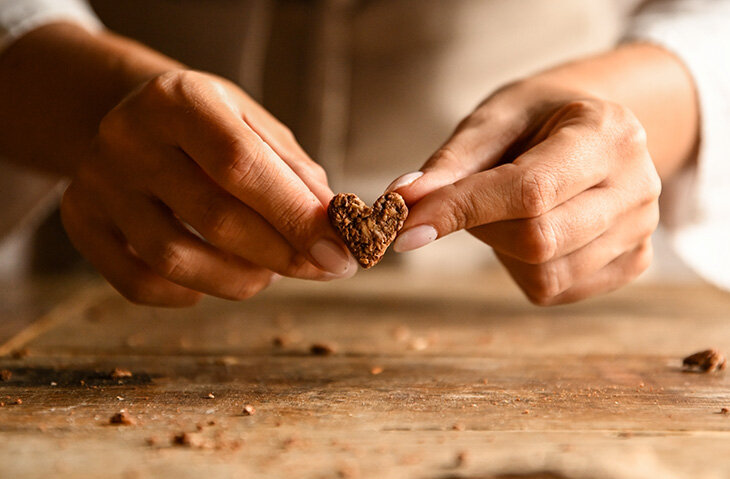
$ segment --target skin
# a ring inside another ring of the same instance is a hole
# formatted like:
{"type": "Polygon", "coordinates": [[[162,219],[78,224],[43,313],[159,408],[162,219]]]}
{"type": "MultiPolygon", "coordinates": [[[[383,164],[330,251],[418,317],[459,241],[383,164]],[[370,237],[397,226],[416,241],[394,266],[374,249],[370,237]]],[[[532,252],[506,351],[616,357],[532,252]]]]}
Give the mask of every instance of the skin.
{"type": "Polygon", "coordinates": [[[61,205],[62,220],[72,242],[122,294],[134,302],[162,306],[193,305],[204,293],[231,299],[244,299],[260,291],[281,275],[323,281],[355,273],[357,265],[328,223],[325,207],[332,196],[324,171],[301,150],[291,132],[237,87],[221,78],[185,69],[177,63],[128,40],[107,33],[91,34],[73,25],[57,24],[40,28],[21,38],[0,58],[0,91],[23,92],[0,97],[0,118],[14,118],[0,127],[0,151],[21,163],[72,178],[61,205]]]}
{"type": "Polygon", "coordinates": [[[651,45],[629,45],[594,58],[571,63],[504,87],[489,97],[457,127],[456,131],[421,168],[422,176],[408,174],[409,184],[396,180],[391,188],[402,194],[411,208],[407,221],[394,246],[399,251],[411,250],[464,228],[490,247],[528,298],[537,305],[552,305],[572,302],[616,289],[635,278],[649,266],[652,256],[650,236],[658,224],[661,182],[693,161],[698,139],[698,107],[692,79],[679,61],[669,53],[651,45]]]}
{"type": "MultiPolygon", "coordinates": [[[[290,132],[235,85],[212,75],[193,71],[141,45],[106,32],[91,34],[75,25],[61,23],[43,26],[22,37],[0,56],[0,91],[15,93],[0,96],[0,153],[24,165],[72,179],[62,203],[63,222],[74,244],[124,296],[137,303],[170,306],[193,305],[204,293],[238,300],[255,294],[281,275],[320,281],[355,274],[356,264],[327,222],[325,207],[332,195],[324,171],[303,152],[290,132]]],[[[453,135],[422,167],[423,176],[407,185],[396,185],[411,207],[411,214],[395,246],[403,252],[424,242],[413,234],[420,225],[432,229],[434,240],[464,228],[491,247],[532,302],[544,305],[573,301],[616,288],[642,272],[652,258],[649,237],[657,223],[660,182],[691,161],[698,137],[698,111],[691,78],[677,59],[659,48],[634,44],[593,58],[568,64],[502,88],[486,100],[460,124],[453,135]]]]}

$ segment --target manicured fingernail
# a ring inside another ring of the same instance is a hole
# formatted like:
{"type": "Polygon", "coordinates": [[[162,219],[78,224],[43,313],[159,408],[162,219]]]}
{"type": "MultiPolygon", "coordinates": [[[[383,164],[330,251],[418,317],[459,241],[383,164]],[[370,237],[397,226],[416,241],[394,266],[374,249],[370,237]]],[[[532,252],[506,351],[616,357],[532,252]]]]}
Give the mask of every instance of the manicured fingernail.
{"type": "Polygon", "coordinates": [[[422,176],[424,172],[418,171],[405,174],[401,176],[395,180],[386,188],[385,193],[390,192],[409,185],[422,176]]]}
{"type": "Polygon", "coordinates": [[[420,225],[407,230],[404,232],[398,235],[393,245],[394,252],[404,252],[413,250],[429,244],[438,237],[438,233],[434,227],[430,225],[420,225]]]}
{"type": "Polygon", "coordinates": [[[336,244],[332,241],[327,239],[321,239],[312,246],[310,250],[311,256],[321,268],[340,277],[345,277],[354,274],[357,267],[354,259],[343,251],[341,247],[336,244]]]}
{"type": "Polygon", "coordinates": [[[359,270],[357,262],[353,259],[353,264],[349,268],[345,274],[341,275],[337,275],[330,273],[324,273],[323,277],[322,279],[326,281],[337,280],[348,279],[355,275],[359,270]]]}

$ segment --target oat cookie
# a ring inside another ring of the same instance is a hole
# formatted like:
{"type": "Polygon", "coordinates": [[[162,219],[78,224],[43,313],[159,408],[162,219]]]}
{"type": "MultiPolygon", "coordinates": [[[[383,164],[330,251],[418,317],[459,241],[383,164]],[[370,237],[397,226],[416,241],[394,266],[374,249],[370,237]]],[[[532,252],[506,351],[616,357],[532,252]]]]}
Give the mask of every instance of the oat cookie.
{"type": "Polygon", "coordinates": [[[379,197],[371,209],[353,193],[341,193],[335,196],[329,204],[328,213],[332,225],[342,238],[348,248],[363,268],[367,269],[377,264],[402,227],[408,214],[408,209],[402,197],[398,193],[390,192],[379,197]]]}

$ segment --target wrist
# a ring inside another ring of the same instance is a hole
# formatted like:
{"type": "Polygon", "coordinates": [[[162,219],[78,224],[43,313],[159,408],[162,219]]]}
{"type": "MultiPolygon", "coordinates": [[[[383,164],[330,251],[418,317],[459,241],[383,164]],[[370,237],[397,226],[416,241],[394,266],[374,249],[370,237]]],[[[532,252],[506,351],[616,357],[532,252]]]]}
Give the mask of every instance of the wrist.
{"type": "Polygon", "coordinates": [[[16,95],[7,95],[0,97],[0,117],[15,119],[0,131],[0,153],[26,166],[66,176],[74,174],[79,159],[84,156],[97,132],[100,121],[116,104],[141,84],[170,69],[181,68],[180,64],[137,43],[106,32],[90,32],[78,25],[67,23],[54,23],[35,29],[14,42],[0,57],[0,91],[16,91],[16,95]]]}

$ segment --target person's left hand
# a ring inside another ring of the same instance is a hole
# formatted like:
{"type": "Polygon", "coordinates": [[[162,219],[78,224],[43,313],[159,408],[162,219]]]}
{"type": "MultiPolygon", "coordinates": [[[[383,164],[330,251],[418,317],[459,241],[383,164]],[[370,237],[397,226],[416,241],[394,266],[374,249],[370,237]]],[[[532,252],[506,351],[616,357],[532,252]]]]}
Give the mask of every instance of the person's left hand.
{"type": "Polygon", "coordinates": [[[450,139],[416,172],[407,174],[394,181],[388,190],[400,192],[412,209],[393,249],[401,252],[415,249],[463,228],[495,249],[497,256],[531,301],[541,306],[571,302],[614,289],[630,281],[647,268],[652,256],[650,237],[658,222],[658,201],[661,183],[647,149],[645,131],[628,108],[546,81],[527,80],[503,88],[486,100],[460,124],[450,139]]]}

